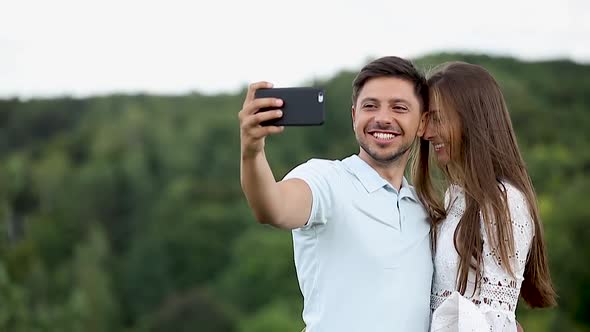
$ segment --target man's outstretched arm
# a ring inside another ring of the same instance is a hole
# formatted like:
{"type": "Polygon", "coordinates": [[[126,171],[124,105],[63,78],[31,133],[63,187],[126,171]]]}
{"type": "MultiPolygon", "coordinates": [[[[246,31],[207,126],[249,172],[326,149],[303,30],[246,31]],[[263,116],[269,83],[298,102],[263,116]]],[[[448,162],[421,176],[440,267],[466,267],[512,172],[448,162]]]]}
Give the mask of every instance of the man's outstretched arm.
{"type": "Polygon", "coordinates": [[[240,127],[241,152],[240,175],[242,189],[257,220],[261,223],[270,224],[280,228],[291,229],[302,227],[308,220],[311,212],[312,202],[312,193],[310,187],[301,179],[291,179],[277,183],[265,155],[264,149],[265,139],[268,135],[277,134],[283,131],[283,127],[273,126],[260,126],[261,122],[281,117],[282,113],[278,111],[257,112],[262,108],[269,107],[282,107],[282,100],[274,98],[255,98],[255,90],[262,88],[271,88],[271,84],[266,81],[250,84],[242,109],[239,113],[240,127]]]}

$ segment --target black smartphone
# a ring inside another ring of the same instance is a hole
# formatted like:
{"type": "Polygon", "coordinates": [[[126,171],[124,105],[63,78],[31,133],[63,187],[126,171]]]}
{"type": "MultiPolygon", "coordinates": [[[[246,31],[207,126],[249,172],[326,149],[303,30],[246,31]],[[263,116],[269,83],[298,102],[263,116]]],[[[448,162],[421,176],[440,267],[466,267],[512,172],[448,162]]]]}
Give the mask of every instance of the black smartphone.
{"type": "Polygon", "coordinates": [[[263,108],[258,111],[265,111],[279,109],[283,110],[283,117],[263,122],[261,125],[266,126],[270,125],[279,126],[317,126],[323,124],[325,111],[324,104],[324,90],[319,88],[307,87],[291,87],[289,88],[278,88],[258,89],[255,93],[255,98],[266,98],[270,97],[283,99],[283,103],[282,107],[263,108]]]}

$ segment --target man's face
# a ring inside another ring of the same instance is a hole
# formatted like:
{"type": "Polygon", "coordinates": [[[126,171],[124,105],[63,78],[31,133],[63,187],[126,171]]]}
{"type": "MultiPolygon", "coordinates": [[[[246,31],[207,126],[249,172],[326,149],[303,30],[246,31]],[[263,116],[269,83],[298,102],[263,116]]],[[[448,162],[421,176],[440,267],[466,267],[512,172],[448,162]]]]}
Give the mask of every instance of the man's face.
{"type": "Polygon", "coordinates": [[[409,81],[391,77],[377,77],[367,81],[361,90],[355,104],[352,109],[353,125],[356,138],[361,148],[360,157],[367,161],[373,160],[381,164],[389,164],[396,161],[410,149],[417,135],[421,119],[420,102],[415,94],[413,85],[409,81]]]}

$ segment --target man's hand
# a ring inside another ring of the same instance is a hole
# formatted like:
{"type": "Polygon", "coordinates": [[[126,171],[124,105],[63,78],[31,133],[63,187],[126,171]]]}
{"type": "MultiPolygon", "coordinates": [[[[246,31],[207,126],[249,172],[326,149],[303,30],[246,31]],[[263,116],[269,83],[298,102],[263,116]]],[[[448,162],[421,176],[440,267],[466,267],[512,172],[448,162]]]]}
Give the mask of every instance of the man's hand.
{"type": "Polygon", "coordinates": [[[256,90],[262,88],[271,88],[272,84],[265,82],[258,82],[250,85],[241,111],[239,112],[241,143],[240,177],[242,189],[257,220],[261,223],[267,223],[280,228],[291,229],[302,227],[310,217],[312,202],[312,193],[310,188],[302,179],[291,179],[277,183],[264,153],[264,141],[266,136],[282,132],[283,126],[261,126],[261,122],[282,117],[282,112],[278,111],[259,112],[260,109],[265,107],[278,108],[283,105],[283,101],[276,98],[255,98],[256,90]]]}
{"type": "Polygon", "coordinates": [[[273,84],[266,82],[259,82],[250,84],[242,109],[239,113],[240,127],[241,150],[242,158],[250,159],[254,157],[264,149],[265,137],[271,134],[276,134],[283,131],[283,126],[261,126],[261,122],[282,117],[282,111],[278,110],[276,111],[258,112],[261,108],[270,107],[281,107],[283,103],[281,99],[273,98],[255,98],[255,91],[261,88],[271,88],[273,84]]]}

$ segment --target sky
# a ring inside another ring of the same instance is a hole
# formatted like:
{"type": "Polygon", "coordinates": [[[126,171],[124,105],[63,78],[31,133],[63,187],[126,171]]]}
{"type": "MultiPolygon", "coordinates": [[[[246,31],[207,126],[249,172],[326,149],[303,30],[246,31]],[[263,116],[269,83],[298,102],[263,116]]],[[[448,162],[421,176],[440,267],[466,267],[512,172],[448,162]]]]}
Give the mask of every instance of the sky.
{"type": "Polygon", "coordinates": [[[412,58],[435,52],[460,51],[510,56],[529,61],[561,58],[590,64],[590,0],[494,0],[397,1],[259,0],[236,1],[224,0],[157,0],[51,0],[0,0],[0,98],[104,95],[112,93],[146,93],[167,94],[235,92],[250,82],[268,80],[279,86],[296,86],[312,79],[327,78],[341,70],[358,70],[368,59],[388,55],[412,58]]]}

